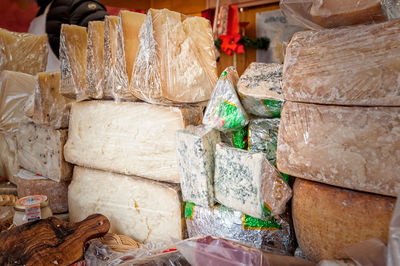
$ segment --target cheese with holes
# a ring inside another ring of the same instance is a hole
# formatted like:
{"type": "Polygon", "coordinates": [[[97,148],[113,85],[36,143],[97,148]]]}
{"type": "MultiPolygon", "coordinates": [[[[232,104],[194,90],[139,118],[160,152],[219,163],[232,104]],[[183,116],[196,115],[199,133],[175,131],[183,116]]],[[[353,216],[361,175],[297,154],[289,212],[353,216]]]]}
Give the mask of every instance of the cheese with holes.
{"type": "Polygon", "coordinates": [[[183,200],[192,202],[202,206],[214,206],[214,190],[213,186],[214,182],[214,176],[215,148],[216,144],[220,142],[220,135],[218,131],[203,126],[193,127],[195,126],[190,126],[183,130],[179,130],[176,134],[176,145],[179,174],[183,200]]]}
{"type": "Polygon", "coordinates": [[[213,89],[217,81],[216,64],[214,50],[214,44],[210,22],[202,17],[187,17],[179,13],[165,9],[160,10],[149,9],[146,19],[139,34],[140,42],[132,76],[130,89],[135,96],[145,101],[152,103],[195,103],[209,100],[213,89]]]}
{"type": "Polygon", "coordinates": [[[47,45],[47,34],[37,35],[26,33],[21,33],[9,31],[4,29],[0,29],[0,71],[4,70],[8,70],[26,73],[29,74],[34,75],[39,72],[42,72],[46,70],[48,46],[47,45]]]}
{"type": "Polygon", "coordinates": [[[353,107],[318,105],[286,102],[282,114],[278,138],[277,163],[278,168],[281,172],[294,176],[342,187],[386,195],[396,196],[400,191],[400,176],[397,174],[400,170],[400,107],[353,107]]]}
{"type": "Polygon", "coordinates": [[[400,38],[399,34],[400,28],[400,19],[383,23],[317,31],[309,31],[299,32],[294,35],[286,51],[283,73],[283,95],[286,100],[311,103],[370,106],[400,106],[400,38]]]}
{"type": "Polygon", "coordinates": [[[0,177],[4,176],[10,181],[15,184],[16,182],[14,176],[17,174],[18,170],[17,153],[16,155],[17,148],[15,134],[6,134],[0,133],[0,177]]]}
{"type": "Polygon", "coordinates": [[[282,214],[285,210],[287,201],[291,198],[292,191],[277,170],[268,162],[263,153],[256,153],[217,144],[216,149],[215,170],[214,183],[215,197],[218,202],[226,206],[240,211],[255,218],[264,219],[268,219],[272,216],[282,214]]]}
{"type": "Polygon", "coordinates": [[[86,85],[86,93],[88,97],[95,99],[102,99],[103,95],[104,81],[104,37],[105,23],[102,21],[90,21],[88,25],[87,60],[86,85]]]}
{"type": "Polygon", "coordinates": [[[37,83],[35,91],[34,102],[34,111],[32,121],[38,124],[49,126],[55,129],[64,128],[68,128],[69,120],[69,114],[70,106],[73,100],[65,97],[60,93],[60,72],[56,72],[50,73],[45,72],[37,74],[37,83]]]}
{"type": "Polygon", "coordinates": [[[109,219],[111,224],[110,233],[123,234],[143,243],[158,242],[169,242],[173,239],[183,239],[183,222],[182,218],[181,203],[178,187],[132,176],[128,176],[80,167],[75,167],[72,181],[69,187],[68,197],[69,203],[69,216],[71,222],[77,222],[85,219],[89,214],[100,213],[104,215],[109,219]]]}
{"type": "Polygon", "coordinates": [[[282,89],[281,85],[282,81],[282,71],[283,65],[274,63],[266,64],[267,63],[252,62],[247,68],[240,78],[237,85],[238,92],[241,101],[246,111],[251,114],[263,117],[280,117],[280,113],[283,105],[282,89]]]}
{"type": "Polygon", "coordinates": [[[82,27],[73,25],[62,24],[60,34],[60,50],[61,72],[60,92],[65,96],[74,99],[83,100],[88,97],[85,92],[86,88],[87,45],[87,32],[86,27],[82,27]]]}
{"type": "Polygon", "coordinates": [[[70,180],[72,173],[72,166],[64,160],[63,148],[68,136],[67,130],[55,130],[48,127],[30,123],[25,123],[20,126],[16,135],[17,141],[17,150],[18,162],[21,167],[34,173],[36,173],[58,182],[62,182],[70,180]]]}
{"type": "Polygon", "coordinates": [[[389,223],[393,212],[396,199],[377,195],[349,190],[309,181],[297,178],[293,188],[292,211],[296,237],[300,247],[308,258],[317,262],[323,259],[334,259],[347,258],[347,256],[343,251],[344,248],[352,246],[362,241],[372,238],[377,238],[387,244],[389,223]]]}
{"type": "Polygon", "coordinates": [[[130,175],[134,175],[164,181],[179,183],[178,166],[176,156],[176,149],[175,132],[191,124],[196,125],[201,123],[202,113],[202,107],[188,107],[184,108],[174,107],[168,107],[143,103],[127,102],[116,103],[109,101],[90,101],[90,102],[73,103],[71,110],[68,141],[65,147],[65,157],[67,161],[77,165],[130,175]]]}

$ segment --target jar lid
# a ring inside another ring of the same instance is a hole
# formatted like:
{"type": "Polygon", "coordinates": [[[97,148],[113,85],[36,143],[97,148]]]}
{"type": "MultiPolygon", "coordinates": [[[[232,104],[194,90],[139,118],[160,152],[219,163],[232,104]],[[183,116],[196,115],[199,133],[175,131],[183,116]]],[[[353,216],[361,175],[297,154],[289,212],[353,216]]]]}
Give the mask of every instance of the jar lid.
{"type": "Polygon", "coordinates": [[[20,211],[25,211],[26,206],[40,204],[40,207],[43,208],[49,206],[49,201],[46,195],[31,195],[19,199],[16,203],[14,207],[15,210],[20,211]]]}

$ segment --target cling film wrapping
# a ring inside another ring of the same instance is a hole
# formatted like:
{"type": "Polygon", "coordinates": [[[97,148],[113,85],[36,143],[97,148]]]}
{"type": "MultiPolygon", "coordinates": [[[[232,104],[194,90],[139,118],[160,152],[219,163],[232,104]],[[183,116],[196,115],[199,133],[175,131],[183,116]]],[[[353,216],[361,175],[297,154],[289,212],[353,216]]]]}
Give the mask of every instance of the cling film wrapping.
{"type": "Polygon", "coordinates": [[[244,127],[236,130],[230,131],[221,131],[220,134],[222,143],[226,144],[233,147],[241,149],[248,149],[248,125],[244,127]]]}

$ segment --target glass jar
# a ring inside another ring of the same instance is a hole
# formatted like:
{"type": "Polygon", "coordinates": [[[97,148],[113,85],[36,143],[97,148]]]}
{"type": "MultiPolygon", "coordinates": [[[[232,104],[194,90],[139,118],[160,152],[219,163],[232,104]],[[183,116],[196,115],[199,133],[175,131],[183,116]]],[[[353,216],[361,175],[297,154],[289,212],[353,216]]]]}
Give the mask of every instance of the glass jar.
{"type": "Polygon", "coordinates": [[[46,195],[33,195],[27,196],[22,198],[17,201],[14,207],[15,211],[13,222],[14,226],[18,226],[28,222],[31,218],[36,219],[40,218],[41,219],[45,219],[53,215],[49,205],[49,201],[46,195]],[[40,205],[40,215],[33,212],[27,213],[27,207],[28,211],[34,210],[39,208],[40,205]]]}

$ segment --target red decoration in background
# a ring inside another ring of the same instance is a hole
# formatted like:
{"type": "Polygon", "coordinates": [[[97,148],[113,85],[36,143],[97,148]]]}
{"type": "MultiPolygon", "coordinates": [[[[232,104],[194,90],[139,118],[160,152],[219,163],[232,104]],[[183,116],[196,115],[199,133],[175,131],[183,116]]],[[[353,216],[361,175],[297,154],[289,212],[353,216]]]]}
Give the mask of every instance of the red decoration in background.
{"type": "Polygon", "coordinates": [[[245,52],[243,44],[238,43],[241,39],[241,35],[239,34],[234,34],[232,35],[222,35],[218,37],[222,40],[221,49],[221,50],[225,52],[226,54],[231,55],[234,53],[243,53],[245,52]]]}
{"type": "Polygon", "coordinates": [[[120,10],[126,10],[130,11],[135,12],[146,14],[146,11],[144,10],[138,10],[134,9],[122,8],[111,6],[105,6],[109,15],[118,16],[120,10]]]}
{"type": "Polygon", "coordinates": [[[228,14],[227,33],[225,34],[229,35],[232,35],[239,34],[239,14],[238,7],[235,5],[230,5],[229,8],[228,14]]]}
{"type": "Polygon", "coordinates": [[[211,26],[213,26],[215,13],[215,9],[209,9],[202,11],[201,14],[202,17],[207,19],[211,22],[211,26]]]}
{"type": "Polygon", "coordinates": [[[33,19],[36,15],[39,9],[36,3],[36,1],[32,0],[28,1],[2,0],[0,2],[0,28],[4,28],[11,31],[22,32],[27,32],[30,24],[33,19]]]}

